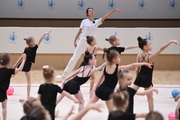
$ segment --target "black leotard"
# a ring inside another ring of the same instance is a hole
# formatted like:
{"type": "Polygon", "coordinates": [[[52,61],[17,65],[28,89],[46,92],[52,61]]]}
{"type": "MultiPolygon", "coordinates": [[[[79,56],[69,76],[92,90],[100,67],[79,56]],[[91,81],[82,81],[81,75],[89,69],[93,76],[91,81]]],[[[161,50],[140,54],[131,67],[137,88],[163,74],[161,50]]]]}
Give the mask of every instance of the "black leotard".
{"type": "Polygon", "coordinates": [[[97,97],[103,100],[110,100],[110,95],[113,93],[118,81],[118,75],[117,77],[118,70],[118,66],[117,64],[113,74],[108,74],[106,71],[106,66],[104,69],[105,80],[104,81],[96,90],[95,93],[97,97]]]}
{"type": "MultiPolygon", "coordinates": [[[[153,85],[152,81],[153,73],[154,65],[152,65],[152,68],[148,68],[147,66],[141,66],[141,68],[138,74],[134,83],[136,85],[142,87],[149,87],[153,85]]],[[[147,63],[149,63],[149,55],[151,54],[148,54],[144,56],[141,55],[143,59],[141,62],[146,61],[145,58],[148,57],[148,59],[147,63]]]]}

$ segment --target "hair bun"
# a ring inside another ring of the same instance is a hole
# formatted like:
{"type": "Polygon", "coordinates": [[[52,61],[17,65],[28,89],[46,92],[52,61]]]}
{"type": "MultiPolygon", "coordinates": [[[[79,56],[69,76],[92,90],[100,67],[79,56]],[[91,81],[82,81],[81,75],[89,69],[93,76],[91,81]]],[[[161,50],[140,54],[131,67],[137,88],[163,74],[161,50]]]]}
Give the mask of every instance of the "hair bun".
{"type": "Polygon", "coordinates": [[[29,38],[24,38],[25,41],[29,40],[27,39],[29,38]]]}
{"type": "Polygon", "coordinates": [[[91,54],[87,51],[85,53],[86,56],[91,54]]]}
{"type": "Polygon", "coordinates": [[[87,39],[91,38],[89,37],[91,36],[86,36],[87,39]]]}
{"type": "Polygon", "coordinates": [[[108,51],[108,48],[104,48],[103,51],[105,53],[109,52],[108,51]]]}
{"type": "Polygon", "coordinates": [[[140,36],[137,38],[138,42],[141,42],[143,40],[140,36]]]}
{"type": "Polygon", "coordinates": [[[109,39],[107,38],[104,39],[107,41],[109,41],[109,39]]]}
{"type": "Polygon", "coordinates": [[[127,90],[127,86],[123,84],[120,84],[119,88],[121,92],[122,91],[126,91],[127,90]]]}

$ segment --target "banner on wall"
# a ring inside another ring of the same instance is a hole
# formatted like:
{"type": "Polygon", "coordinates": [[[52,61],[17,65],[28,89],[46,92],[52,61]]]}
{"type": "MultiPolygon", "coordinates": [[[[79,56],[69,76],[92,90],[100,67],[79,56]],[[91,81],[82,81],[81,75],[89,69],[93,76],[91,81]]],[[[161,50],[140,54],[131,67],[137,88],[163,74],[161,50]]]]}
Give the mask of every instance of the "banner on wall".
{"type": "Polygon", "coordinates": [[[99,18],[105,15],[106,13],[115,8],[119,8],[123,11],[122,14],[120,14],[116,13],[110,16],[111,19],[179,19],[180,17],[180,0],[0,0],[0,18],[45,18],[52,19],[56,18],[61,19],[65,18],[70,19],[74,19],[85,18],[86,16],[85,10],[89,7],[93,7],[95,11],[95,18],[99,18]]]}
{"type": "MultiPolygon", "coordinates": [[[[43,39],[43,40],[38,49],[38,53],[51,53],[72,54],[74,51],[74,38],[77,33],[79,28],[51,28],[45,27],[47,28],[41,27],[0,27],[0,31],[2,31],[0,45],[0,52],[17,53],[21,53],[23,52],[25,47],[27,46],[25,41],[22,39],[27,37],[32,36],[35,38],[36,42],[42,37],[44,33],[50,30],[52,31],[50,35],[46,35],[43,39]]],[[[120,40],[121,46],[125,47],[131,45],[138,45],[137,38],[139,36],[143,37],[141,38],[146,38],[152,42],[153,48],[152,52],[156,51],[157,50],[165,43],[172,39],[179,40],[180,40],[180,28],[99,28],[97,34],[96,38],[98,43],[97,46],[106,48],[112,46],[104,39],[109,37],[112,35],[116,35],[120,40]]],[[[180,54],[180,47],[173,45],[171,45],[161,53],[168,54],[180,54]]],[[[136,54],[141,52],[141,51],[138,47],[137,49],[129,50],[125,51],[126,54],[136,54]]],[[[103,52],[98,52],[101,53],[103,52]]]]}

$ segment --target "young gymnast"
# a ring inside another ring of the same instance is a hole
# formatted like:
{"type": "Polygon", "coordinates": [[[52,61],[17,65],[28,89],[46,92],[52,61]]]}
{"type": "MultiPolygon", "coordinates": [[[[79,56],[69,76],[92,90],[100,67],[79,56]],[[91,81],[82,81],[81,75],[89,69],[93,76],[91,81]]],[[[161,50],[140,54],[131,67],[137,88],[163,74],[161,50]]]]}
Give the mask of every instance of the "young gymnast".
{"type": "Polygon", "coordinates": [[[133,45],[126,47],[117,47],[120,45],[120,41],[118,37],[114,35],[109,36],[111,37],[104,39],[107,41],[112,45],[109,49],[108,47],[108,50],[115,50],[119,52],[120,55],[122,51],[123,53],[126,49],[127,50],[138,48],[138,46],[137,45],[133,45]]]}
{"type": "MultiPolygon", "coordinates": [[[[147,68],[149,67],[144,66],[138,67],[136,68],[136,72],[137,76],[133,85],[133,89],[137,90],[141,87],[142,87],[146,90],[151,89],[153,87],[152,78],[153,71],[154,65],[154,59],[166,48],[172,43],[177,44],[179,45],[178,41],[174,40],[170,40],[170,41],[166,43],[158,49],[155,53],[149,54],[149,50],[150,51],[152,50],[152,46],[150,41],[145,38],[146,39],[142,39],[141,37],[139,37],[137,38],[139,47],[142,51],[142,53],[137,55],[137,62],[141,63],[142,62],[146,62],[152,64],[152,69],[147,68]]],[[[148,94],[147,95],[149,110],[150,111],[154,111],[154,105],[153,94],[152,92],[148,94]]]]}
{"type": "MultiPolygon", "coordinates": [[[[104,48],[98,47],[96,47],[97,42],[96,41],[95,37],[91,36],[87,36],[86,39],[87,37],[87,42],[89,46],[88,48],[87,46],[87,50],[85,51],[87,51],[91,54],[95,56],[96,56],[97,52],[99,51],[103,51],[104,48]]],[[[95,80],[96,78],[95,79],[95,74],[92,74],[91,76],[90,89],[89,94],[91,92],[94,85],[95,80]]],[[[80,66],[81,66],[85,65],[84,61],[83,61],[80,66]]],[[[90,97],[91,99],[91,96],[90,97]]]]}
{"type": "Polygon", "coordinates": [[[146,117],[145,120],[164,120],[164,119],[161,113],[157,112],[149,112],[146,117]]]}
{"type": "Polygon", "coordinates": [[[113,101],[114,107],[115,105],[116,110],[109,113],[108,120],[135,120],[137,118],[145,118],[147,114],[148,113],[143,113],[137,114],[126,112],[127,106],[128,108],[129,100],[129,93],[125,90],[122,90],[118,91],[112,94],[112,96],[111,96],[113,101]]]}
{"type": "MultiPolygon", "coordinates": [[[[84,62],[87,64],[84,66],[82,66],[77,70],[73,73],[71,74],[63,80],[63,89],[71,94],[72,94],[80,101],[79,108],[78,110],[81,111],[84,107],[84,99],[82,94],[80,88],[81,85],[87,82],[87,81],[93,73],[97,71],[102,69],[102,68],[108,64],[107,62],[104,63],[100,66],[96,68],[92,67],[96,64],[96,60],[95,56],[86,51],[84,58],[84,62]]],[[[58,98],[57,103],[59,103],[63,98],[65,96],[61,94],[58,98]]]]}
{"type": "Polygon", "coordinates": [[[153,91],[157,93],[158,93],[158,90],[154,88],[152,88],[148,90],[141,92],[137,91],[131,87],[132,81],[132,74],[127,70],[122,70],[118,73],[119,81],[120,85],[119,83],[120,90],[123,89],[125,89],[122,87],[126,87],[124,88],[127,89],[127,90],[129,94],[129,105],[127,111],[127,112],[134,113],[133,109],[134,107],[134,97],[135,93],[137,95],[146,95],[153,91]]]}
{"type": "Polygon", "coordinates": [[[0,64],[2,67],[0,69],[0,101],[2,104],[2,112],[3,120],[6,120],[7,114],[7,94],[6,92],[9,86],[10,82],[11,76],[16,74],[20,71],[21,71],[24,65],[26,59],[26,55],[24,53],[22,56],[22,63],[19,68],[14,69],[10,68],[8,68],[10,61],[10,57],[8,53],[3,53],[0,57],[0,64]]]}
{"type": "Polygon", "coordinates": [[[40,85],[38,92],[38,98],[41,102],[44,107],[48,110],[51,116],[51,119],[53,120],[55,119],[54,114],[55,116],[54,110],[55,112],[56,103],[57,93],[61,93],[62,95],[67,97],[72,100],[76,103],[79,103],[79,101],[73,97],[68,93],[67,92],[62,90],[58,85],[53,84],[54,76],[54,72],[53,68],[47,65],[45,66],[43,66],[43,76],[45,80],[45,83],[40,85]]]}
{"type": "Polygon", "coordinates": [[[96,83],[94,87],[93,86],[92,95],[95,91],[95,93],[89,103],[89,104],[97,102],[100,99],[104,101],[105,101],[107,107],[109,112],[111,112],[113,110],[112,101],[110,98],[110,96],[113,92],[117,84],[118,80],[118,75],[117,77],[118,72],[122,69],[130,69],[134,67],[145,65],[149,67],[150,67],[150,64],[148,63],[133,63],[128,65],[124,65],[118,66],[118,65],[120,62],[120,53],[115,50],[106,50],[107,54],[106,56],[109,63],[104,69],[102,74],[99,79],[96,83]]]}
{"type": "Polygon", "coordinates": [[[98,28],[106,19],[107,18],[112,14],[116,12],[121,13],[121,11],[120,10],[116,8],[112,10],[105,15],[103,17],[96,20],[94,18],[94,9],[92,8],[87,8],[86,13],[87,14],[87,18],[83,20],[82,21],[80,27],[76,36],[75,37],[74,42],[74,46],[76,47],[72,57],[71,58],[62,75],[63,76],[59,75],[58,74],[57,78],[63,78],[67,75],[66,74],[72,71],[75,65],[80,57],[85,51],[88,46],[87,42],[86,41],[86,37],[87,35],[96,37],[96,33],[98,28]],[[77,45],[76,42],[78,38],[80,35],[81,34],[80,40],[79,40],[77,45]]]}
{"type": "MultiPolygon", "coordinates": [[[[44,34],[39,40],[37,44],[36,43],[34,38],[32,37],[24,38],[24,41],[25,39],[27,45],[29,46],[25,48],[23,53],[26,53],[27,57],[25,64],[22,70],[22,71],[26,73],[25,74],[27,81],[27,99],[31,99],[34,98],[30,96],[31,84],[30,72],[32,64],[33,63],[35,63],[36,53],[37,50],[40,44],[45,36],[45,35],[50,34],[51,31],[45,33],[44,34]]],[[[15,68],[19,66],[22,60],[22,56],[20,56],[20,57],[14,65],[13,67],[15,68]]]]}

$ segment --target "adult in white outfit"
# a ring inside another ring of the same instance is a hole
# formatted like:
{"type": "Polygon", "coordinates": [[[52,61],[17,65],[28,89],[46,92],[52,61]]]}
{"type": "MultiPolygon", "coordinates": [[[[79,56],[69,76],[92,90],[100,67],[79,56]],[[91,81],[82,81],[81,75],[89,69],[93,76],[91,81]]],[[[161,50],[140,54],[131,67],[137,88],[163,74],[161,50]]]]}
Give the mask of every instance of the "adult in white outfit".
{"type": "Polygon", "coordinates": [[[65,69],[62,75],[63,76],[59,75],[58,74],[57,78],[65,78],[66,74],[72,71],[74,68],[78,60],[82,54],[83,53],[84,53],[88,46],[87,42],[86,41],[86,36],[92,36],[96,37],[96,34],[98,26],[100,26],[106,18],[107,18],[112,14],[115,12],[121,13],[121,11],[120,10],[116,8],[107,13],[106,15],[101,18],[100,18],[96,20],[94,18],[94,12],[93,8],[87,8],[86,12],[87,16],[87,18],[83,20],[82,21],[80,25],[79,31],[78,32],[74,40],[75,51],[74,51],[73,55],[68,63],[68,64],[65,69]],[[77,44],[76,45],[76,40],[77,40],[80,34],[81,34],[80,40],[79,40],[77,44]]]}

